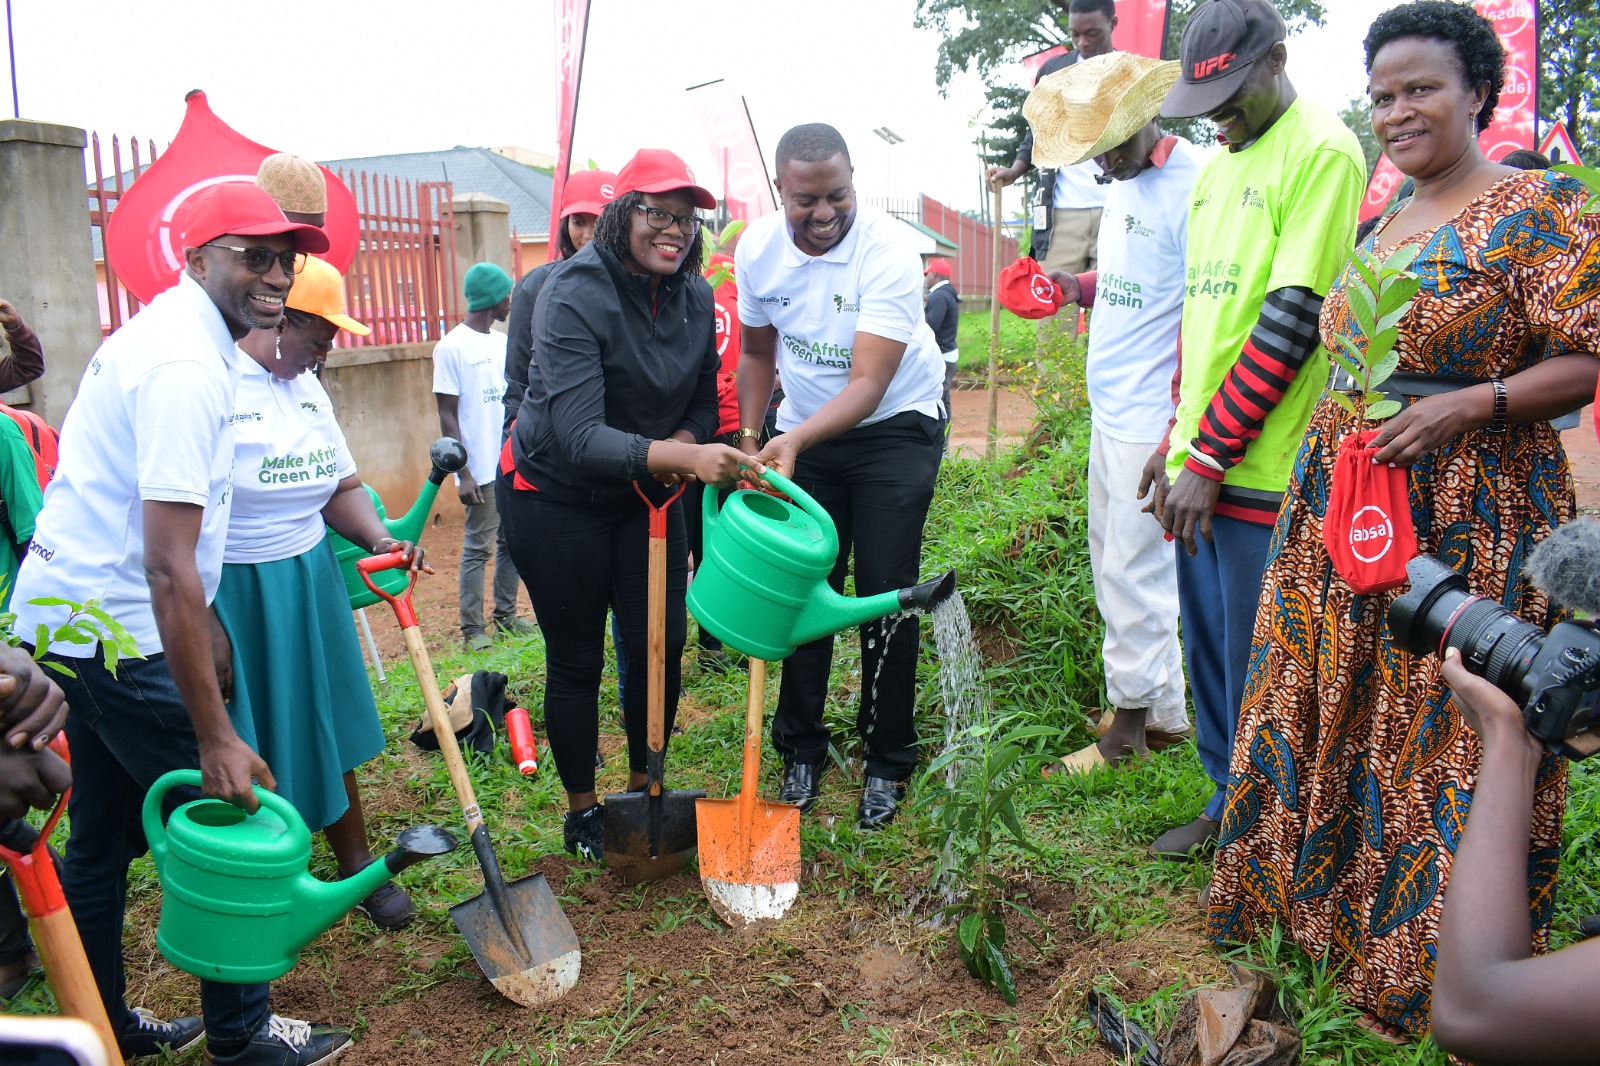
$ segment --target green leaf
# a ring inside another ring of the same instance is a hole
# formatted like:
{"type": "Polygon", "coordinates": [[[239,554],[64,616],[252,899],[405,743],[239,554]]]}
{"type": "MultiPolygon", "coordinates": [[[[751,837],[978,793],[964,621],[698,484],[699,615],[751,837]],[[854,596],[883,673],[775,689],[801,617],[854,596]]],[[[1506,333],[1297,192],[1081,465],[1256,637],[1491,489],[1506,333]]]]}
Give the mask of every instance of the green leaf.
{"type": "Polygon", "coordinates": [[[1391,327],[1375,334],[1370,340],[1366,355],[1367,366],[1378,366],[1390,352],[1398,340],[1399,334],[1396,328],[1391,327]]]}
{"type": "Polygon", "coordinates": [[[1364,284],[1358,282],[1346,287],[1347,303],[1354,318],[1363,335],[1370,336],[1375,330],[1375,322],[1377,317],[1375,293],[1364,284]]]}
{"type": "Polygon", "coordinates": [[[84,606],[85,612],[102,624],[108,632],[122,654],[132,656],[138,656],[137,643],[125,627],[95,603],[91,603],[84,606]]]}
{"type": "Polygon", "coordinates": [[[1363,404],[1369,408],[1373,405],[1382,402],[1386,395],[1380,391],[1368,391],[1362,395],[1363,404]]]}
{"type": "MultiPolygon", "coordinates": [[[[1364,354],[1350,344],[1349,349],[1356,352],[1355,358],[1339,350],[1345,344],[1341,344],[1329,350],[1330,357],[1358,382],[1364,377],[1366,370],[1364,363],[1364,354]]],[[[1336,340],[1348,343],[1348,338],[1341,336],[1336,340]]]]}
{"type": "Polygon", "coordinates": [[[1392,351],[1379,361],[1373,369],[1369,385],[1375,387],[1387,380],[1397,370],[1399,363],[1399,354],[1392,351]]]}
{"type": "Polygon", "coordinates": [[[75,679],[77,676],[75,671],[61,663],[51,660],[41,662],[42,667],[66,677],[75,679]]]}
{"type": "Polygon", "coordinates": [[[1380,316],[1389,314],[1416,296],[1421,287],[1421,279],[1412,273],[1391,278],[1386,280],[1378,298],[1378,312],[1380,316]]]}
{"type": "Polygon", "coordinates": [[[1009,1005],[1015,1005],[1017,1001],[1015,979],[1001,947],[986,939],[984,943],[984,953],[988,961],[995,984],[1009,1005]]]}
{"type": "Polygon", "coordinates": [[[1385,259],[1382,264],[1382,271],[1387,272],[1399,273],[1408,269],[1421,250],[1420,246],[1413,244],[1397,250],[1385,259]]]}
{"type": "Polygon", "coordinates": [[[1354,404],[1345,393],[1335,390],[1331,390],[1326,394],[1352,415],[1356,415],[1357,412],[1354,404]]]}
{"type": "Polygon", "coordinates": [[[1414,301],[1407,301],[1392,312],[1384,315],[1376,323],[1377,331],[1381,334],[1395,328],[1400,320],[1414,307],[1414,301]]]}
{"type": "Polygon", "coordinates": [[[961,944],[969,951],[975,951],[982,922],[982,915],[976,912],[971,912],[963,918],[958,927],[958,937],[961,944]]]}
{"type": "Polygon", "coordinates": [[[55,636],[56,640],[63,640],[78,645],[91,644],[95,643],[97,638],[93,635],[76,626],[61,626],[56,631],[55,636]]]}
{"type": "Polygon", "coordinates": [[[30,604],[43,607],[67,607],[75,611],[80,609],[81,605],[75,601],[57,597],[39,597],[26,601],[30,604]]]}
{"type": "Polygon", "coordinates": [[[1380,287],[1379,277],[1376,269],[1363,254],[1357,253],[1351,256],[1351,263],[1361,281],[1365,283],[1369,294],[1377,292],[1380,287]]]}
{"type": "Polygon", "coordinates": [[[1377,420],[1386,419],[1400,412],[1402,405],[1398,401],[1386,399],[1368,406],[1366,416],[1368,420],[1377,420]]]}
{"type": "MultiPolygon", "coordinates": [[[[50,634],[48,626],[43,623],[39,623],[36,628],[34,644],[36,649],[42,649],[47,650],[50,643],[50,634]]],[[[42,651],[36,652],[36,659],[42,652],[42,651]]]]}

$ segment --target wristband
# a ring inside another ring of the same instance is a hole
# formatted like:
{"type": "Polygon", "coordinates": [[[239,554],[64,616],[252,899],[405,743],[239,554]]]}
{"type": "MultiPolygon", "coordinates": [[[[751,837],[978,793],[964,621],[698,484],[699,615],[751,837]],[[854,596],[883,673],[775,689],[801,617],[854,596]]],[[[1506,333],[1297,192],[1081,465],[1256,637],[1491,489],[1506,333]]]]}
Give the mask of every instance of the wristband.
{"type": "Polygon", "coordinates": [[[1493,378],[1490,382],[1494,392],[1492,420],[1486,428],[1486,432],[1496,434],[1505,434],[1507,425],[1508,391],[1503,379],[1493,378]]]}

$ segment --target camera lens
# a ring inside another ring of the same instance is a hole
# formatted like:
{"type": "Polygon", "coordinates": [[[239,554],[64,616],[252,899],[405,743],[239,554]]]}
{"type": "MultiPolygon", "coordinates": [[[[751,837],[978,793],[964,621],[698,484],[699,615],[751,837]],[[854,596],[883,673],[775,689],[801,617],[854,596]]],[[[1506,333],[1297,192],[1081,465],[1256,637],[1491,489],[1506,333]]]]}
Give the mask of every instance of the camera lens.
{"type": "Polygon", "coordinates": [[[1466,667],[1520,702],[1528,695],[1521,689],[1529,667],[1544,643],[1544,633],[1539,627],[1524,621],[1494,601],[1471,595],[1463,576],[1433,557],[1419,555],[1406,564],[1411,590],[1391,603],[1388,618],[1395,640],[1413,654],[1444,654],[1447,648],[1457,648],[1466,667]]]}

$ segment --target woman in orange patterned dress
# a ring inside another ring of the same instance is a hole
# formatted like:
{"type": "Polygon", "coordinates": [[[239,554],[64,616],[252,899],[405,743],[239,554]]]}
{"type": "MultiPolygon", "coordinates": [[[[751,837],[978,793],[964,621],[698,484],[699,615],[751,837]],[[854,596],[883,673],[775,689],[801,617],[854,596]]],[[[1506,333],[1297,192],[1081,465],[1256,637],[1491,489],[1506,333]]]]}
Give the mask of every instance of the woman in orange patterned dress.
{"type": "MultiPolygon", "coordinates": [[[[1558,173],[1513,171],[1484,159],[1476,136],[1490,121],[1503,79],[1505,57],[1491,26],[1468,5],[1420,0],[1380,15],[1365,40],[1375,131],[1389,159],[1417,183],[1414,193],[1361,246],[1381,258],[1413,246],[1422,289],[1399,325],[1399,371],[1389,383],[1406,407],[1382,427],[1377,460],[1409,468],[1409,498],[1419,546],[1464,573],[1474,591],[1539,624],[1554,621],[1548,603],[1519,574],[1529,548],[1575,511],[1565,452],[1548,419],[1578,409],[1594,394],[1600,354],[1600,216],[1582,216],[1583,187],[1558,173]]],[[[1474,787],[1480,748],[1440,679],[1438,659],[1411,657],[1394,643],[1385,616],[1396,592],[1358,596],[1334,571],[1323,543],[1322,524],[1338,442],[1359,426],[1327,395],[1314,411],[1273,536],[1236,741],[1208,911],[1209,933],[1220,942],[1249,941],[1279,923],[1299,946],[1336,966],[1336,981],[1377,1031],[1394,1036],[1426,1032],[1442,890],[1474,787]]],[[[1560,843],[1565,765],[1546,757],[1536,800],[1528,879],[1536,948],[1546,943],[1560,843]]],[[[1349,267],[1321,308],[1321,330],[1330,350],[1338,335],[1360,336],[1346,301],[1349,267]]]]}

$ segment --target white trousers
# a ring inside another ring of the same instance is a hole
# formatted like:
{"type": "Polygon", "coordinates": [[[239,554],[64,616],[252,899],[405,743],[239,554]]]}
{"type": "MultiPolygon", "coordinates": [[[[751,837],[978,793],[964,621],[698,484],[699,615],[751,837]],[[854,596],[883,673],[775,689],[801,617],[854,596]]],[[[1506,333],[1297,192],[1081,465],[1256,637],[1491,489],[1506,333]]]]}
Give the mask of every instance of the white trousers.
{"type": "Polygon", "coordinates": [[[1136,494],[1143,467],[1160,442],[1126,444],[1092,429],[1088,473],[1089,505],[1089,546],[1096,602],[1105,625],[1103,659],[1108,700],[1114,708],[1149,708],[1148,728],[1177,732],[1189,727],[1185,706],[1185,683],[1178,633],[1179,614],[1174,546],[1164,540],[1163,530],[1153,515],[1142,512],[1143,503],[1136,494]]]}

